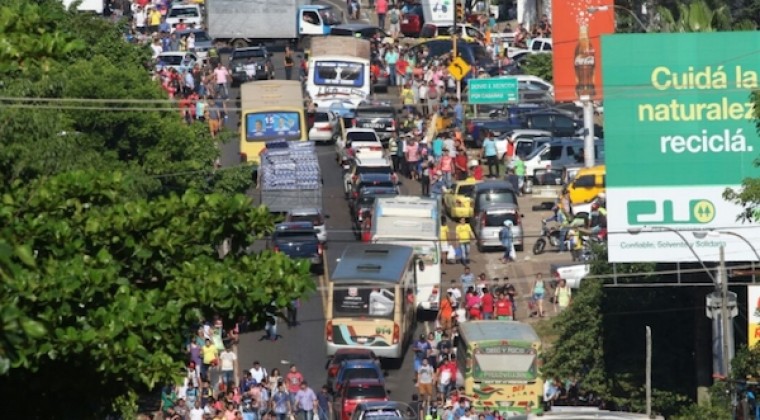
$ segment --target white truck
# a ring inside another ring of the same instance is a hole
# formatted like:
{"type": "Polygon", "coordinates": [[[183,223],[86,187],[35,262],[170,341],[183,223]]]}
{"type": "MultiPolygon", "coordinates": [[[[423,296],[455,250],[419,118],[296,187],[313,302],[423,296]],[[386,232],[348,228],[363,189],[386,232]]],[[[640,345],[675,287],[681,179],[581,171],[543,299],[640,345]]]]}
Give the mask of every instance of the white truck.
{"type": "Polygon", "coordinates": [[[304,37],[329,35],[331,27],[342,23],[342,15],[331,6],[323,5],[313,5],[309,0],[213,0],[206,3],[208,33],[215,41],[225,43],[235,48],[240,48],[278,40],[284,40],[295,43],[304,37]]]}
{"type": "Polygon", "coordinates": [[[528,43],[526,48],[521,48],[510,46],[507,50],[507,54],[509,58],[516,60],[520,59],[524,54],[529,54],[552,53],[552,49],[553,43],[551,38],[533,38],[528,43]]]}
{"type": "Polygon", "coordinates": [[[409,246],[414,248],[417,259],[415,270],[417,281],[417,289],[415,293],[415,300],[419,310],[438,312],[442,292],[441,285],[441,252],[439,240],[440,228],[440,216],[439,205],[436,199],[413,196],[398,196],[377,198],[372,216],[371,239],[372,243],[382,243],[409,246]]]}
{"type": "MultiPolygon", "coordinates": [[[[104,14],[105,6],[105,0],[82,0],[80,4],[78,5],[76,10],[80,12],[93,13],[100,15],[104,14]]],[[[72,4],[76,2],[76,0],[62,0],[63,5],[66,9],[70,8],[72,4]]]]}
{"type": "Polygon", "coordinates": [[[574,263],[572,264],[552,264],[550,269],[551,271],[551,279],[550,281],[552,288],[556,288],[561,279],[565,280],[566,284],[572,289],[579,289],[581,282],[590,272],[590,264],[580,264],[574,263]]]}

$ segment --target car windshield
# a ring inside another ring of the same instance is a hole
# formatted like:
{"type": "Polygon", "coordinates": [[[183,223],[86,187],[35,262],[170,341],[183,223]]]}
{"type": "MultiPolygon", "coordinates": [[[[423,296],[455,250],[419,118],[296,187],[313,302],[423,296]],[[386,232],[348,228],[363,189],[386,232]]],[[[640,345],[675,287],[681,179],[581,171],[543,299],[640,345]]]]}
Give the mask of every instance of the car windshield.
{"type": "Polygon", "coordinates": [[[182,64],[184,57],[185,56],[177,55],[163,55],[159,57],[159,61],[164,64],[166,65],[173,66],[177,66],[182,64]]]}
{"type": "Polygon", "coordinates": [[[351,399],[381,399],[386,397],[386,391],[382,385],[365,385],[361,386],[352,386],[347,388],[346,393],[346,398],[351,399]]]}
{"type": "Polygon", "coordinates": [[[381,409],[379,410],[369,410],[362,413],[362,420],[366,419],[369,420],[398,420],[404,418],[400,412],[401,411],[390,409],[381,409]]]}
{"type": "Polygon", "coordinates": [[[479,194],[479,200],[478,207],[483,208],[490,205],[497,204],[517,204],[516,199],[516,195],[513,191],[509,190],[497,190],[493,191],[484,192],[479,194]]]}
{"type": "Polygon", "coordinates": [[[182,8],[172,8],[169,12],[168,17],[177,18],[192,18],[199,17],[198,9],[194,7],[184,7],[182,8]]]}
{"type": "Polygon", "coordinates": [[[309,215],[292,215],[289,217],[289,221],[294,222],[309,222],[315,226],[319,226],[323,224],[322,217],[316,214],[311,214],[309,215]]]}
{"type": "Polygon", "coordinates": [[[370,132],[352,132],[347,134],[347,141],[349,144],[354,141],[365,142],[373,142],[377,141],[377,137],[374,131],[370,132]]]}
{"type": "Polygon", "coordinates": [[[313,231],[295,230],[291,230],[289,231],[280,231],[275,234],[275,240],[280,241],[282,240],[287,241],[291,241],[296,240],[301,241],[312,240],[316,240],[316,235],[313,231]]]}
{"type": "Polygon", "coordinates": [[[357,174],[392,174],[392,169],[388,166],[357,166],[357,174]]]}
{"type": "Polygon", "coordinates": [[[232,58],[233,60],[243,58],[261,58],[265,57],[265,51],[261,49],[251,49],[247,50],[239,50],[233,51],[232,58]]]}
{"type": "Polygon", "coordinates": [[[458,191],[457,193],[458,195],[469,196],[473,191],[475,187],[475,184],[471,184],[467,185],[461,185],[458,187],[458,191]]]}
{"type": "Polygon", "coordinates": [[[334,359],[334,363],[340,364],[341,362],[349,360],[371,360],[372,356],[367,353],[345,353],[341,354],[337,354],[334,359]]]}
{"type": "Polygon", "coordinates": [[[357,108],[356,113],[358,116],[365,117],[379,117],[386,118],[394,115],[394,109],[389,107],[387,108],[357,108]]]}
{"type": "Polygon", "coordinates": [[[313,114],[314,120],[314,122],[328,122],[330,121],[329,116],[327,113],[319,112],[313,114]]]}
{"type": "Polygon", "coordinates": [[[355,368],[347,369],[344,374],[342,378],[345,381],[353,379],[382,379],[379,375],[378,369],[366,367],[368,368],[355,368]]]}
{"type": "Polygon", "coordinates": [[[517,221],[517,216],[516,212],[487,212],[486,215],[485,225],[491,227],[499,226],[503,226],[505,221],[510,220],[515,226],[517,221]]]}
{"type": "Polygon", "coordinates": [[[380,180],[362,181],[358,184],[360,189],[367,186],[380,187],[390,188],[394,187],[394,183],[389,179],[385,180],[380,180]]]}

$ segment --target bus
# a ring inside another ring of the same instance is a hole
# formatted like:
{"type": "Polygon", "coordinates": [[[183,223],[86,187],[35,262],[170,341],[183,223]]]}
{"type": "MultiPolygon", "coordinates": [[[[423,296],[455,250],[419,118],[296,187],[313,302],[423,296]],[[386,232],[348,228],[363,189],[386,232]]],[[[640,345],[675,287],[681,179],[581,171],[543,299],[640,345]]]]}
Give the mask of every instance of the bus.
{"type": "Polygon", "coordinates": [[[541,341],[533,328],[528,324],[520,322],[488,320],[462,322],[459,327],[460,338],[456,351],[459,371],[463,377],[466,397],[470,399],[471,405],[479,409],[496,409],[506,416],[543,412],[543,389],[544,383],[538,372],[538,361],[541,348],[541,341]]]}
{"type": "Polygon", "coordinates": [[[333,273],[328,279],[328,297],[327,301],[325,335],[328,356],[333,356],[340,348],[358,348],[371,350],[380,358],[401,359],[415,329],[416,317],[412,295],[415,287],[415,263],[414,250],[408,247],[389,245],[362,244],[349,246],[342,255],[333,273]]]}
{"type": "Polygon", "coordinates": [[[240,149],[241,161],[248,162],[257,167],[266,142],[271,140],[308,141],[308,129],[306,125],[303,92],[300,81],[272,80],[243,83],[240,87],[241,95],[241,128],[240,149]]]}
{"type": "Polygon", "coordinates": [[[311,58],[309,62],[309,73],[307,81],[307,93],[318,108],[329,108],[331,103],[338,101],[348,101],[354,106],[369,98],[371,88],[370,65],[369,59],[344,55],[328,55],[311,58]]]}
{"type": "Polygon", "coordinates": [[[383,197],[376,200],[372,217],[370,240],[375,243],[388,243],[413,247],[418,261],[416,276],[417,280],[417,288],[415,292],[415,302],[419,310],[438,312],[441,296],[441,255],[439,235],[440,231],[440,216],[438,200],[431,198],[412,196],[398,196],[396,197],[383,197]]]}

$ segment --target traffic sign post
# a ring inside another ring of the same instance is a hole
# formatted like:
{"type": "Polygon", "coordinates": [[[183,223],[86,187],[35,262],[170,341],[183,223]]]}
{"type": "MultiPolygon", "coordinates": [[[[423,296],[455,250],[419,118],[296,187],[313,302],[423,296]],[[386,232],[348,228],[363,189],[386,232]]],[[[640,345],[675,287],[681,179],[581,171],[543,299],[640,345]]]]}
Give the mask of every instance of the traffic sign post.
{"type": "Polygon", "coordinates": [[[517,102],[519,98],[518,89],[518,83],[516,79],[512,77],[496,77],[498,78],[475,79],[468,80],[468,102],[473,105],[486,104],[495,104],[509,102],[517,102]]]}
{"type": "Polygon", "coordinates": [[[457,81],[461,81],[470,71],[471,67],[465,60],[460,57],[455,58],[448,67],[449,72],[457,81]]]}

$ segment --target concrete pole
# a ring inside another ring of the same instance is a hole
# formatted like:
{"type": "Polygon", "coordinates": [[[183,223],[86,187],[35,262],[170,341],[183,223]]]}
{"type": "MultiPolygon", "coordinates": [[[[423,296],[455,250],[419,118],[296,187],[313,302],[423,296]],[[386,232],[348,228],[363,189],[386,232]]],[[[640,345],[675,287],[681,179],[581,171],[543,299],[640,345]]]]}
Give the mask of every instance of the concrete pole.
{"type": "Polygon", "coordinates": [[[730,317],[729,313],[728,284],[728,277],[725,262],[725,251],[724,246],[720,246],[720,264],[719,269],[721,282],[721,308],[722,350],[723,356],[722,360],[723,364],[723,372],[727,380],[730,376],[731,361],[730,358],[730,317]]]}
{"type": "Polygon", "coordinates": [[[651,382],[652,366],[652,341],[651,330],[650,326],[646,326],[646,413],[649,418],[653,418],[652,415],[652,386],[651,382]]]}
{"type": "Polygon", "coordinates": [[[583,105],[584,141],[584,163],[586,167],[593,167],[595,163],[594,126],[594,113],[593,102],[590,96],[586,95],[579,97],[583,105]]]}

